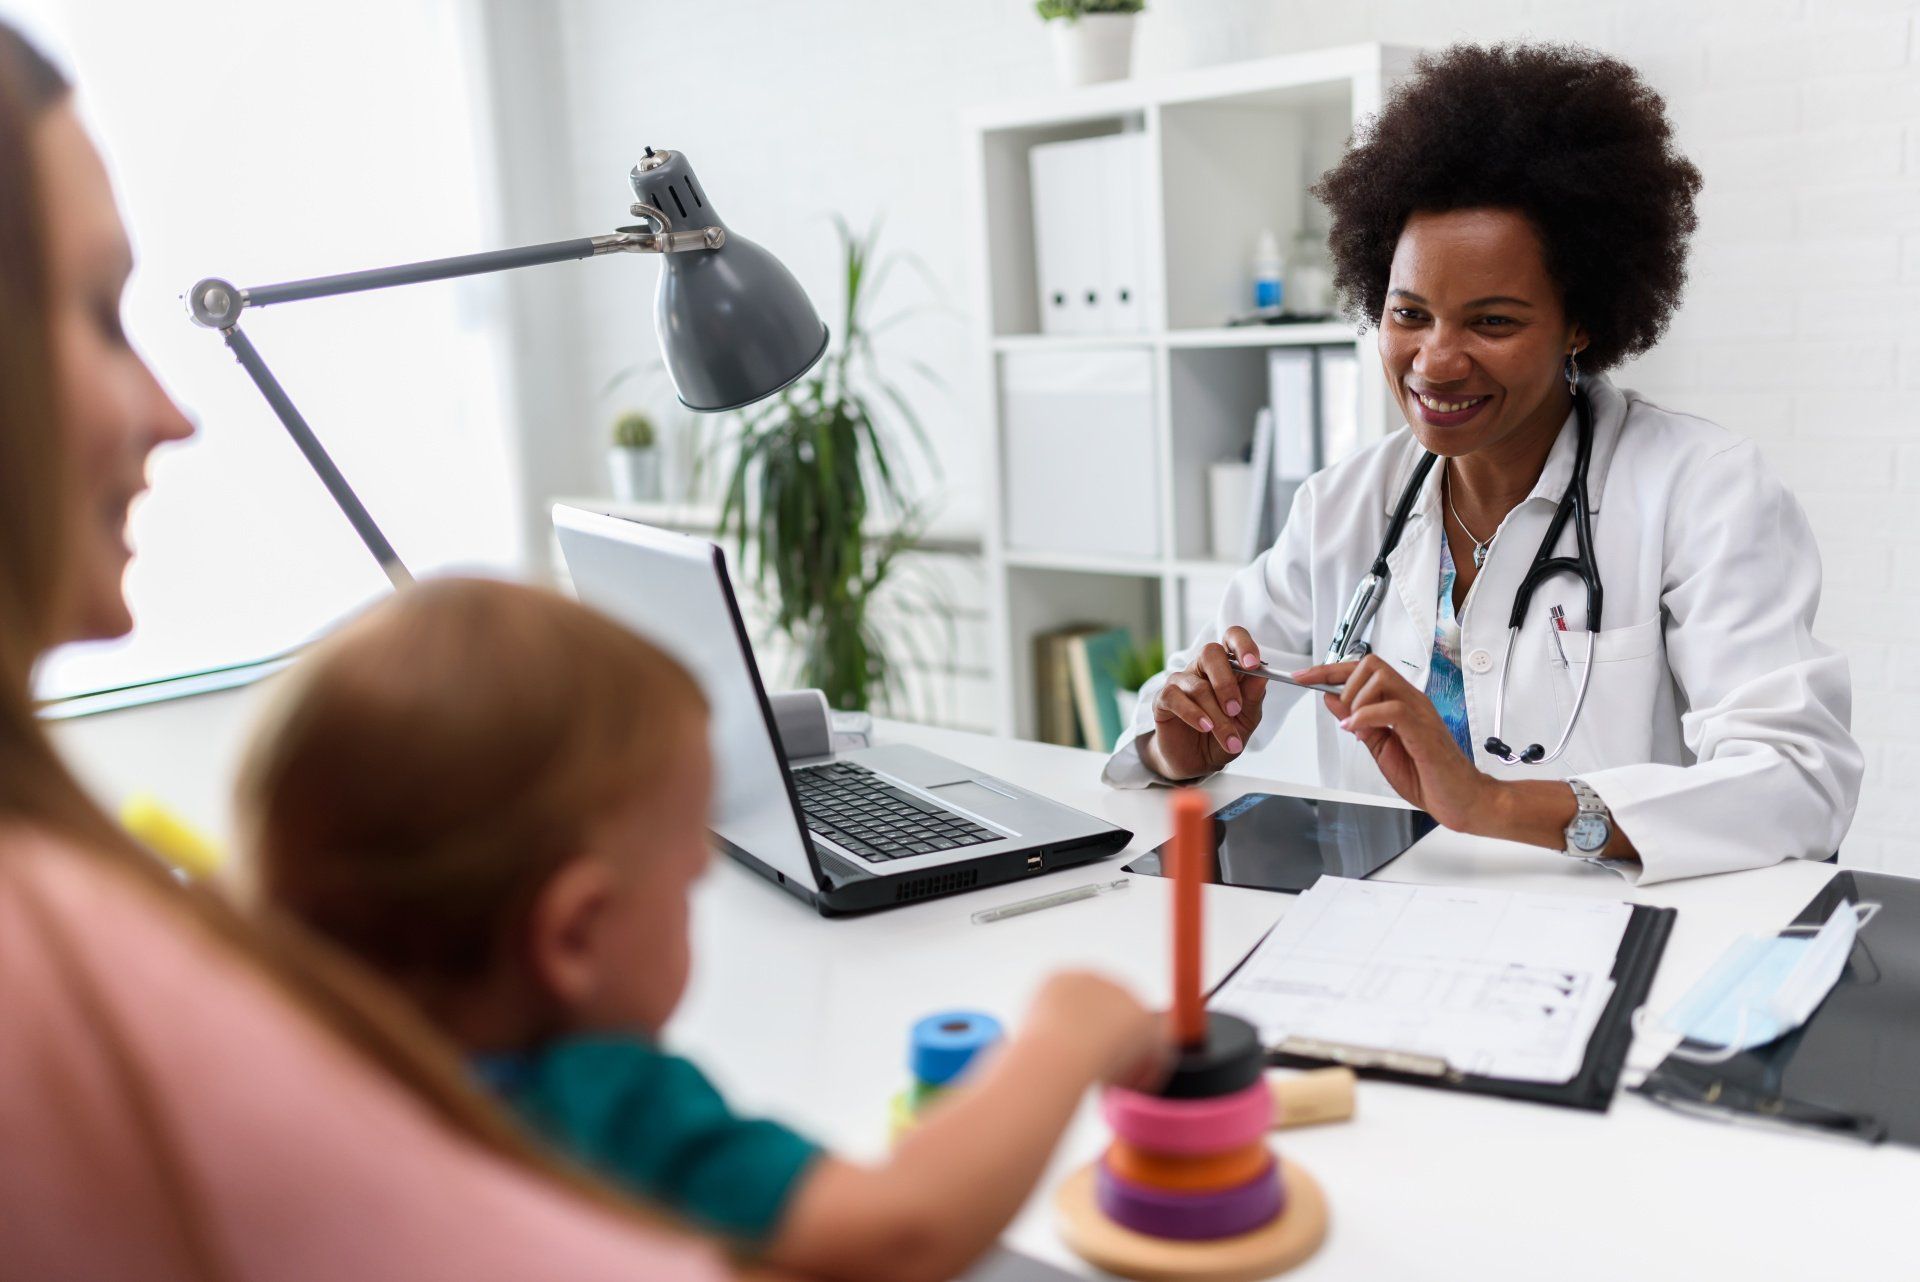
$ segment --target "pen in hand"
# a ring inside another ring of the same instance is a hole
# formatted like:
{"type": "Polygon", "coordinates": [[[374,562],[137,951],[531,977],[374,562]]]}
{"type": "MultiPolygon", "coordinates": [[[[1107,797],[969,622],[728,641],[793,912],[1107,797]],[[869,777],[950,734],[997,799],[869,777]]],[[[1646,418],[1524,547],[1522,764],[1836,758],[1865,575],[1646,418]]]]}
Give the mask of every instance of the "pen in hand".
{"type": "Polygon", "coordinates": [[[1233,661],[1235,668],[1239,671],[1298,688],[1326,694],[1337,695],[1342,694],[1342,687],[1330,685],[1308,683],[1296,680],[1289,674],[1269,667],[1263,663],[1252,663],[1236,656],[1233,661]]]}

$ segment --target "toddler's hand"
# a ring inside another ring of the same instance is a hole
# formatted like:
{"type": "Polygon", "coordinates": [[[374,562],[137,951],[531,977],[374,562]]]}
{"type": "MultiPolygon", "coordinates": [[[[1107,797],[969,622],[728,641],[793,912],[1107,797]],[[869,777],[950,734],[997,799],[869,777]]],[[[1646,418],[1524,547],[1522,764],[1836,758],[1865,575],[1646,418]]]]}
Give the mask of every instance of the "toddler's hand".
{"type": "Polygon", "coordinates": [[[1148,1090],[1159,1084],[1171,1063],[1172,1051],[1163,1017],[1146,1009],[1128,990],[1099,974],[1073,971],[1057,973],[1046,981],[1029,1010],[1029,1027],[1063,1035],[1092,1053],[1096,1079],[1103,1083],[1148,1090]]]}

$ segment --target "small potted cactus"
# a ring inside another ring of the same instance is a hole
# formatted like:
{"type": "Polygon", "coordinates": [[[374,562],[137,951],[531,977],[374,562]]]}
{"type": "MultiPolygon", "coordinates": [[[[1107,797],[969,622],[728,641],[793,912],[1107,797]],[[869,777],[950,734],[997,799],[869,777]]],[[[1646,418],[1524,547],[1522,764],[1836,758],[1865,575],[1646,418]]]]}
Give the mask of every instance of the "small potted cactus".
{"type": "Polygon", "coordinates": [[[612,442],[608,457],[614,498],[624,502],[650,501],[659,498],[660,474],[658,440],[654,424],[648,416],[636,410],[623,413],[614,424],[612,442]]]}

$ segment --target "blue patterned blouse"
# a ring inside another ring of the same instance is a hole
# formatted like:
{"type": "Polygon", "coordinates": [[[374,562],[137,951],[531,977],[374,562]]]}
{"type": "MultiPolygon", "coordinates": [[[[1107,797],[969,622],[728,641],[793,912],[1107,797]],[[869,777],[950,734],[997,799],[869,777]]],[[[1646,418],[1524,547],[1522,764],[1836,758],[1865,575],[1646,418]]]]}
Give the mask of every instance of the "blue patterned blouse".
{"type": "Polygon", "coordinates": [[[1453,601],[1457,572],[1445,534],[1441,536],[1439,591],[1432,660],[1426,691],[1457,744],[1471,761],[1474,755],[1464,696],[1464,683],[1460,660],[1461,632],[1453,601]]]}

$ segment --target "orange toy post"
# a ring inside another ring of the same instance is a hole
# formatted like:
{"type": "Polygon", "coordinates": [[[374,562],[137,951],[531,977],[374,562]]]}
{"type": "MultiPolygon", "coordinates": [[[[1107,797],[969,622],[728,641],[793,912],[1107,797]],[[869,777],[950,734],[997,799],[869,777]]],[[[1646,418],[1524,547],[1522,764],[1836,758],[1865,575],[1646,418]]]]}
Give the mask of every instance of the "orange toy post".
{"type": "Polygon", "coordinates": [[[1202,994],[1202,882],[1210,853],[1207,849],[1211,826],[1206,795],[1198,790],[1184,789],[1175,794],[1173,805],[1174,827],[1172,853],[1173,875],[1173,919],[1172,942],[1173,1026],[1176,1040],[1183,1048],[1199,1045],[1207,1039],[1207,1023],[1202,994]]]}

